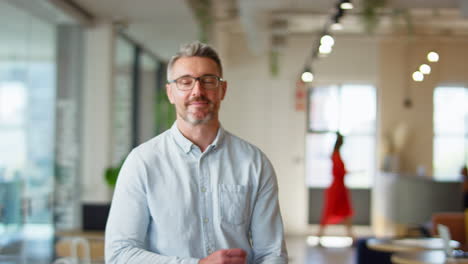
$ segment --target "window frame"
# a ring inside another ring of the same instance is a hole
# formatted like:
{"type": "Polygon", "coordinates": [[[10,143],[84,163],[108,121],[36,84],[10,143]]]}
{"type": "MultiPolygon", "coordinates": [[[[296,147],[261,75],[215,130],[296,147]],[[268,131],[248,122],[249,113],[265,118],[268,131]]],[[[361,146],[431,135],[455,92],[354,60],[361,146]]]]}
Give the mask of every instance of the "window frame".
{"type": "MultiPolygon", "coordinates": [[[[436,93],[437,89],[456,88],[460,88],[464,89],[465,93],[465,98],[468,98],[468,84],[464,83],[439,83],[434,89],[432,94],[433,98],[433,115],[432,119],[433,125],[432,131],[433,135],[432,140],[432,158],[433,178],[439,181],[458,181],[459,177],[461,176],[459,172],[457,175],[452,177],[446,177],[449,175],[438,175],[436,168],[436,150],[435,150],[437,138],[442,139],[453,139],[461,136],[456,133],[440,133],[436,131],[436,93]]],[[[464,157],[464,165],[468,167],[468,109],[465,114],[464,123],[464,132],[462,137],[464,138],[462,143],[464,146],[464,154],[462,154],[464,157]]],[[[461,167],[453,169],[457,171],[458,173],[461,169],[461,167]]],[[[462,164],[458,165],[462,167],[462,164]]]]}
{"type": "MultiPolygon", "coordinates": [[[[366,133],[361,132],[357,133],[354,132],[342,134],[346,137],[353,137],[357,136],[364,137],[369,136],[374,144],[373,147],[374,158],[368,172],[370,177],[368,186],[347,186],[351,189],[371,189],[373,185],[377,169],[377,150],[378,114],[378,91],[376,85],[370,82],[364,83],[365,82],[359,83],[348,82],[346,83],[337,83],[323,84],[317,87],[318,88],[326,87],[335,88],[338,90],[338,98],[341,98],[343,89],[347,86],[358,86],[360,85],[373,88],[374,92],[375,108],[375,117],[373,133],[372,132],[366,133]]],[[[311,126],[311,113],[310,109],[312,101],[312,96],[314,87],[309,87],[307,91],[306,126],[306,137],[313,134],[320,135],[334,133],[337,131],[329,130],[314,130],[311,126]]],[[[309,177],[308,172],[309,172],[307,163],[305,169],[305,183],[308,188],[327,188],[322,185],[311,185],[308,180],[309,177]]],[[[339,131],[342,118],[341,111],[340,109],[339,111],[337,127],[339,131]]],[[[305,153],[306,157],[306,163],[308,162],[307,137],[306,139],[305,153]]]]}

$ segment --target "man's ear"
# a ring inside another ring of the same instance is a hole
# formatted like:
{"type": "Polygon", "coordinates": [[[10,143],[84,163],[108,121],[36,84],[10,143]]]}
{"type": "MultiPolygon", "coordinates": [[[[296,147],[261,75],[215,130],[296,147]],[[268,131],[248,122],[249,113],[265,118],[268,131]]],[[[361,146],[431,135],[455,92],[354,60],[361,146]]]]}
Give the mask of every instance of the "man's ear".
{"type": "Polygon", "coordinates": [[[222,84],[221,87],[221,95],[220,93],[221,100],[223,100],[226,94],[227,88],[227,81],[224,81],[220,84],[222,84]]]}
{"type": "Polygon", "coordinates": [[[170,84],[166,84],[166,92],[168,99],[169,100],[171,104],[174,104],[175,103],[172,92],[171,86],[170,84]]]}

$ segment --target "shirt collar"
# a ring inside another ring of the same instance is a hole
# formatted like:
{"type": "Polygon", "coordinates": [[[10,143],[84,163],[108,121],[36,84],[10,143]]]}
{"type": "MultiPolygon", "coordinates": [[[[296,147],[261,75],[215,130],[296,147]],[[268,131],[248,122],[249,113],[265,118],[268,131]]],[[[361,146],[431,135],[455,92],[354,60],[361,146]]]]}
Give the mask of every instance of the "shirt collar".
{"type": "Polygon", "coordinates": [[[212,143],[209,145],[214,146],[211,148],[216,148],[222,144],[225,135],[225,131],[221,125],[220,126],[216,136],[212,143]]]}
{"type": "MultiPolygon", "coordinates": [[[[185,153],[189,153],[194,145],[191,141],[186,138],[180,131],[177,126],[177,121],[176,123],[175,121],[170,130],[176,142],[182,149],[185,153]]],[[[207,150],[211,148],[216,148],[222,144],[224,138],[225,132],[225,131],[221,125],[220,126],[216,136],[212,143],[208,146],[207,150]]]]}

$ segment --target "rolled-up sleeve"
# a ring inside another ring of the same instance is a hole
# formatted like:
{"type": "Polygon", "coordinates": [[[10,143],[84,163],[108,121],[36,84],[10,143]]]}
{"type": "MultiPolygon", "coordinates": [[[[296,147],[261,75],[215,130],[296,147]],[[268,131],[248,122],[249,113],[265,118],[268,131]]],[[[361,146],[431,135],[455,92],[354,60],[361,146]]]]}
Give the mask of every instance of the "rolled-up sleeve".
{"type": "Polygon", "coordinates": [[[146,196],[147,190],[147,173],[143,162],[139,156],[137,151],[133,150],[129,155],[123,165],[118,178],[106,227],[105,238],[105,255],[106,263],[111,264],[150,264],[164,263],[173,264],[197,264],[200,259],[192,258],[182,258],[175,256],[166,256],[149,251],[146,244],[150,215],[146,196]]]}

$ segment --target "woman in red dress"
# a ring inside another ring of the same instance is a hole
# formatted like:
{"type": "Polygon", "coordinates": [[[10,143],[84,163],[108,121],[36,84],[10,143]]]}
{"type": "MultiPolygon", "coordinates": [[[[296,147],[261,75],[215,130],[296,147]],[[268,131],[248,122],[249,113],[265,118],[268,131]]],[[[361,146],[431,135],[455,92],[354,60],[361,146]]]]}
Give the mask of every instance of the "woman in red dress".
{"type": "Polygon", "coordinates": [[[352,232],[352,224],[351,219],[353,215],[353,210],[351,204],[349,192],[344,183],[344,177],[346,173],[345,166],[340,154],[340,149],[343,143],[343,136],[337,132],[337,138],[333,152],[331,157],[332,161],[332,168],[333,180],[331,185],[325,192],[325,200],[322,217],[319,228],[318,235],[320,237],[322,236],[326,225],[339,223],[343,222],[346,227],[348,235],[354,240],[354,236],[352,232]]]}

